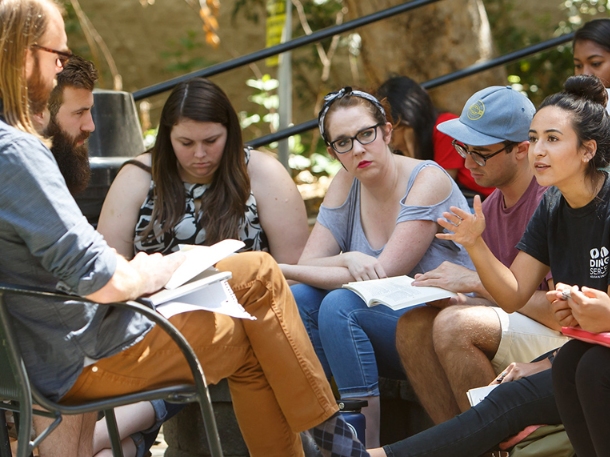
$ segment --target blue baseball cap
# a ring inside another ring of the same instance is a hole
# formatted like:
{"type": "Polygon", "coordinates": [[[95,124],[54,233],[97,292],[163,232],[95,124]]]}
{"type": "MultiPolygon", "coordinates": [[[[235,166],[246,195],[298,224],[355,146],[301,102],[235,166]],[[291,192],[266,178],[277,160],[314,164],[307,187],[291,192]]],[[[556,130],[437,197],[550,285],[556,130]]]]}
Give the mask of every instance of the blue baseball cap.
{"type": "Polygon", "coordinates": [[[524,95],[508,86],[491,86],[476,93],[468,99],[459,118],[447,121],[438,125],[438,130],[455,139],[465,144],[475,146],[484,146],[505,141],[521,142],[528,140],[530,125],[536,110],[531,101],[524,95]]]}

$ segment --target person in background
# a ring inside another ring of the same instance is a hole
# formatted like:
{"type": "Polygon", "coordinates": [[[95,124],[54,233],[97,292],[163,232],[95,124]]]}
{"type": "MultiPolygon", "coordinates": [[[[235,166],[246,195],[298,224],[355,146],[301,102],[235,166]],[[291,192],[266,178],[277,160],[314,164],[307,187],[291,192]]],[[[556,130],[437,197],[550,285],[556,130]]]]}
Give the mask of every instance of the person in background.
{"type": "MultiPolygon", "coordinates": [[[[586,23],[579,29],[575,33],[573,44],[574,66],[574,71],[575,75],[595,75],[601,80],[610,96],[610,19],[604,18],[592,20],[586,23]]],[[[605,108],[610,111],[610,105],[605,108]]]]}
{"type": "Polygon", "coordinates": [[[465,157],[461,156],[452,145],[453,138],[438,130],[438,124],[458,117],[451,113],[438,111],[425,89],[413,80],[405,76],[396,76],[389,79],[378,88],[376,94],[379,99],[386,99],[390,106],[392,117],[394,121],[391,146],[395,151],[407,156],[425,160],[434,160],[446,170],[456,181],[465,194],[471,197],[476,193],[481,194],[484,198],[490,195],[494,188],[478,184],[465,166],[465,157]]]}
{"type": "Polygon", "coordinates": [[[325,103],[319,115],[319,127],[330,155],[337,158],[343,166],[333,180],[320,209],[317,220],[303,253],[297,265],[281,265],[286,278],[302,283],[291,287],[304,323],[327,375],[334,376],[342,399],[359,399],[368,401],[368,406],[362,410],[366,418],[366,445],[374,448],[379,442],[380,409],[378,375],[396,379],[405,379],[395,345],[396,322],[405,310],[394,310],[385,306],[368,307],[359,296],[340,286],[349,282],[424,272],[435,268],[446,259],[468,268],[472,265],[464,251],[452,243],[439,242],[434,235],[441,229],[435,220],[452,205],[468,209],[466,201],[455,182],[438,164],[392,153],[389,145],[393,127],[382,104],[370,94],[347,87],[325,96],[325,103]]]}

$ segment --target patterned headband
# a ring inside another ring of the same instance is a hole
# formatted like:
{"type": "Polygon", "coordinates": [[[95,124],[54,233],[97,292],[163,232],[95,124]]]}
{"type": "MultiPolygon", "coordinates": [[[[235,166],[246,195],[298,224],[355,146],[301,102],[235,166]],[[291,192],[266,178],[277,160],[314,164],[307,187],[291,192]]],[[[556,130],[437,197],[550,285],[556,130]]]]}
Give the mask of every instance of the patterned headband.
{"type": "Polygon", "coordinates": [[[318,126],[323,139],[328,143],[324,126],[325,117],[332,104],[345,96],[354,96],[362,98],[370,102],[382,113],[385,118],[386,114],[385,111],[377,98],[365,92],[357,90],[352,90],[352,87],[347,86],[338,91],[327,94],[324,98],[324,104],[318,116],[318,126]]]}

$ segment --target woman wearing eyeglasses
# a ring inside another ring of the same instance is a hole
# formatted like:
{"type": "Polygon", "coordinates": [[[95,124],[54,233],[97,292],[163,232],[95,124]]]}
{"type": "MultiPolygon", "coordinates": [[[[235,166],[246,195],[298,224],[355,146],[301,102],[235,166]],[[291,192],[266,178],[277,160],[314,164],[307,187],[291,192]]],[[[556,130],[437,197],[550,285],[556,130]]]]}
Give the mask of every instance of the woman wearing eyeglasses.
{"type": "Polygon", "coordinates": [[[379,445],[379,399],[378,376],[405,379],[395,345],[395,332],[397,320],[404,311],[394,311],[385,306],[368,307],[356,294],[340,287],[345,283],[407,274],[412,275],[435,268],[446,259],[466,267],[471,265],[466,252],[456,244],[435,238],[435,234],[442,230],[435,220],[452,205],[468,211],[468,204],[454,181],[438,164],[393,154],[390,148],[392,125],[382,104],[370,94],[347,87],[326,96],[318,121],[321,134],[326,142],[329,154],[339,160],[343,167],[333,180],[298,265],[282,265],[285,277],[302,283],[292,287],[303,320],[327,375],[335,377],[342,399],[365,399],[370,405],[363,410],[367,420],[366,445],[372,447],[379,445]]]}

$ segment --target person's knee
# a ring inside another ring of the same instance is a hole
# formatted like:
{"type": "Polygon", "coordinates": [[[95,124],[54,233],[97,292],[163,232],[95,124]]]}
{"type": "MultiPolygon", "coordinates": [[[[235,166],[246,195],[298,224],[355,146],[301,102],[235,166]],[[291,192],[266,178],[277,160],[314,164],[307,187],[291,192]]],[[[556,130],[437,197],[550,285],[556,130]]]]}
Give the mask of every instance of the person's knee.
{"type": "Polygon", "coordinates": [[[597,395],[602,392],[610,392],[610,351],[606,348],[602,346],[593,346],[582,355],[576,367],[575,380],[579,392],[593,392],[597,395]]]}
{"type": "Polygon", "coordinates": [[[434,321],[433,330],[433,338],[435,350],[439,355],[449,351],[475,347],[483,351],[487,354],[492,355],[496,353],[501,337],[501,327],[495,311],[487,307],[481,306],[472,307],[464,306],[452,306],[442,310],[434,321]]]}
{"type": "Polygon", "coordinates": [[[431,335],[434,320],[440,311],[436,308],[428,306],[423,306],[408,311],[399,318],[396,330],[396,342],[399,353],[409,352],[416,349],[424,337],[431,335]]]}

